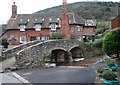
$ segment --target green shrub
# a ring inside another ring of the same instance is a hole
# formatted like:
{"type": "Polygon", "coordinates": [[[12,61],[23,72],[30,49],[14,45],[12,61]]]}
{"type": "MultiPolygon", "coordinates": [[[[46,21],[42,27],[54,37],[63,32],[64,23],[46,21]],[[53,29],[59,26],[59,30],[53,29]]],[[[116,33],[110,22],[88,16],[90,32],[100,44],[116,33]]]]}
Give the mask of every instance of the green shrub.
{"type": "Polygon", "coordinates": [[[104,69],[103,68],[99,68],[98,67],[97,72],[102,74],[104,71],[104,69]]]}
{"type": "Polygon", "coordinates": [[[9,40],[6,38],[0,38],[0,42],[4,41],[5,40],[9,40]]]}
{"type": "Polygon", "coordinates": [[[5,38],[0,38],[0,43],[1,45],[3,41],[7,41],[9,39],[5,38]]]}
{"type": "Polygon", "coordinates": [[[82,43],[81,42],[80,47],[82,47],[84,53],[83,53],[85,57],[95,57],[99,56],[104,55],[104,53],[101,48],[97,48],[95,45],[95,43],[91,42],[92,43],[88,42],[85,42],[87,43],[82,43]]]}
{"type": "Polygon", "coordinates": [[[61,33],[53,33],[50,38],[51,39],[64,39],[64,37],[65,35],[61,33]]]}
{"type": "Polygon", "coordinates": [[[108,59],[107,61],[107,65],[110,66],[114,66],[115,64],[115,60],[111,59],[108,59]]]}
{"type": "Polygon", "coordinates": [[[73,34],[70,36],[70,39],[77,39],[77,36],[73,34]]]}
{"type": "Polygon", "coordinates": [[[106,72],[103,74],[103,79],[110,80],[116,80],[117,76],[114,72],[108,72],[110,71],[106,72]]]}
{"type": "Polygon", "coordinates": [[[104,32],[109,29],[110,29],[109,25],[105,22],[103,21],[101,22],[97,25],[96,34],[103,34],[103,32],[104,32]]]}
{"type": "Polygon", "coordinates": [[[111,54],[118,54],[120,50],[120,38],[119,40],[120,36],[120,30],[116,30],[118,31],[111,31],[106,34],[104,39],[103,42],[103,47],[102,47],[105,52],[110,55],[111,54]]]}
{"type": "Polygon", "coordinates": [[[96,39],[94,42],[95,47],[100,48],[102,48],[103,41],[102,37],[101,39],[96,39]]]}
{"type": "Polygon", "coordinates": [[[50,60],[49,56],[45,56],[44,54],[43,61],[45,63],[46,63],[50,61],[50,60]]]}

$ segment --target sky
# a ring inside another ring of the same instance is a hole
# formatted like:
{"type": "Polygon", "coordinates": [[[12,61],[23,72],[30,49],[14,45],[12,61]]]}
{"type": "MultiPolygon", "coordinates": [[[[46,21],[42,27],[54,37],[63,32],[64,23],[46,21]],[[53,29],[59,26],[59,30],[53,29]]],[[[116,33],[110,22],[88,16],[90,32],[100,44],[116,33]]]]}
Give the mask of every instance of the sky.
{"type": "MultiPolygon", "coordinates": [[[[7,22],[9,19],[11,15],[11,7],[14,1],[16,3],[17,7],[17,13],[20,14],[31,14],[40,10],[41,10],[52,7],[60,5],[62,5],[62,0],[1,0],[0,3],[0,24],[2,24],[7,23],[7,22]]],[[[68,3],[71,3],[85,1],[91,1],[89,0],[67,0],[68,3]]],[[[100,1],[111,1],[116,2],[120,1],[120,0],[99,0],[100,1]]],[[[96,0],[94,0],[96,1],[98,1],[96,0]]]]}

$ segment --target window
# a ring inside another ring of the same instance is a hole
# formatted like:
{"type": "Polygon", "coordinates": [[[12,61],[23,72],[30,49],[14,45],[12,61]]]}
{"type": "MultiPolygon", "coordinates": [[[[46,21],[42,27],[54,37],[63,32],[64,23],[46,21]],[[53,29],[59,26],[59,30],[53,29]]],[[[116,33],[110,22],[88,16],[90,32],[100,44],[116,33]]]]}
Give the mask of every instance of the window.
{"type": "Polygon", "coordinates": [[[36,37],[35,36],[31,36],[30,39],[30,41],[32,41],[36,40],[36,37]]]}
{"type": "Polygon", "coordinates": [[[25,31],[25,25],[24,24],[20,24],[19,27],[20,31],[25,31]]]}
{"type": "Polygon", "coordinates": [[[38,37],[37,40],[40,40],[40,37],[38,37]]]}
{"type": "Polygon", "coordinates": [[[26,43],[26,36],[21,36],[20,39],[20,43],[26,43]]]}
{"type": "Polygon", "coordinates": [[[48,40],[48,36],[43,36],[42,35],[41,40],[48,40]]]}
{"type": "Polygon", "coordinates": [[[77,26],[77,30],[79,33],[81,29],[80,26],[77,26]]]}
{"type": "Polygon", "coordinates": [[[57,23],[53,23],[50,25],[51,31],[56,31],[56,28],[59,27],[55,24],[57,23]]]}
{"type": "Polygon", "coordinates": [[[35,24],[35,26],[34,27],[36,31],[40,31],[41,29],[41,24],[35,24]]]}

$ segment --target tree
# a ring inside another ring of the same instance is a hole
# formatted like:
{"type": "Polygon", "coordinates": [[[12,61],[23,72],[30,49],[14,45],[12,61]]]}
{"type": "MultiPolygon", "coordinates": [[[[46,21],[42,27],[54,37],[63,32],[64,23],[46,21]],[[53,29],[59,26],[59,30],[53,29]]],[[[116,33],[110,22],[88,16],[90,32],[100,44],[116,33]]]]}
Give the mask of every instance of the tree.
{"type": "Polygon", "coordinates": [[[118,73],[120,77],[120,29],[116,29],[114,30],[113,30],[109,32],[105,35],[105,37],[103,41],[103,49],[107,55],[111,57],[115,57],[118,65],[118,73]]]}
{"type": "Polygon", "coordinates": [[[106,53],[107,54],[110,56],[111,55],[115,55],[116,58],[119,58],[120,56],[119,57],[120,51],[120,31],[119,33],[120,29],[118,30],[111,31],[106,34],[104,39],[103,42],[103,49],[106,53]]]}

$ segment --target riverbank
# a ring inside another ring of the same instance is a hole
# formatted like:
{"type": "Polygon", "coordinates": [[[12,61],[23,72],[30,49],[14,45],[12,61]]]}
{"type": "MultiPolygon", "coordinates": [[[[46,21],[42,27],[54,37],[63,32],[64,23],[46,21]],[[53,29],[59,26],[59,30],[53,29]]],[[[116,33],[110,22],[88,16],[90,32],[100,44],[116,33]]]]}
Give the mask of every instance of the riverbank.
{"type": "MultiPolygon", "coordinates": [[[[90,58],[87,58],[83,60],[78,62],[75,62],[65,63],[58,66],[78,66],[82,67],[90,65],[102,60],[108,57],[107,55],[103,55],[103,56],[94,57],[90,58]]],[[[14,57],[7,59],[1,62],[0,63],[0,72],[2,72],[6,69],[4,68],[8,68],[14,65],[15,61],[15,57],[14,57]]]]}
{"type": "Polygon", "coordinates": [[[87,58],[83,60],[79,61],[76,62],[76,61],[71,62],[67,63],[61,63],[57,66],[75,66],[86,67],[90,65],[95,64],[95,63],[104,61],[106,58],[110,58],[106,55],[102,55],[104,56],[99,56],[95,57],[87,58]]]}

